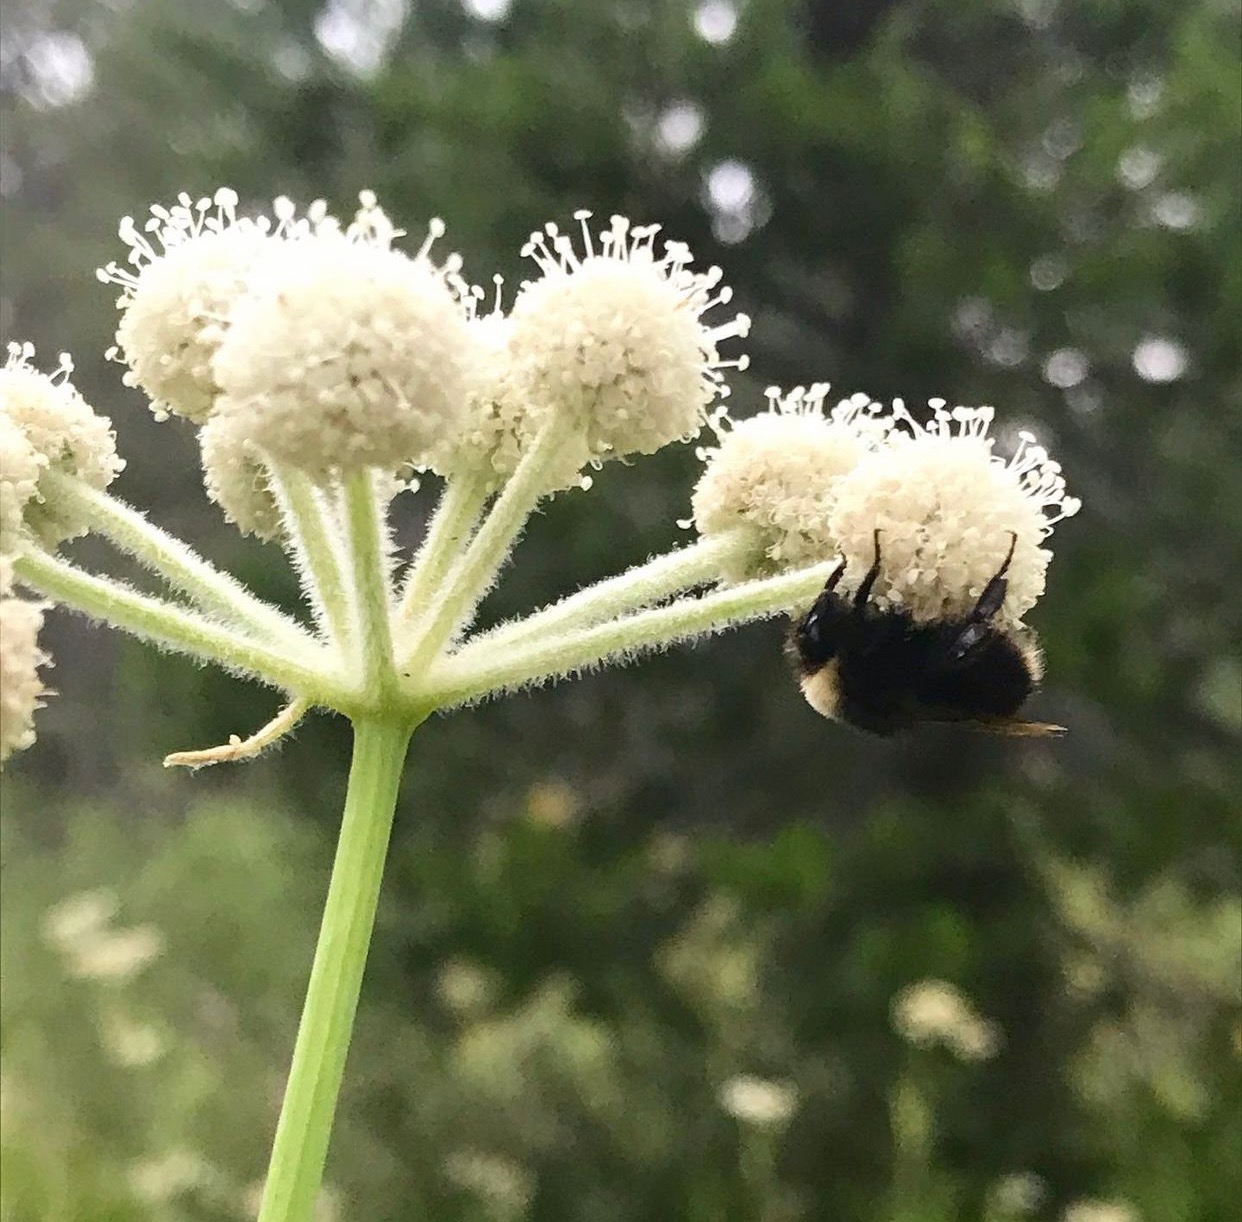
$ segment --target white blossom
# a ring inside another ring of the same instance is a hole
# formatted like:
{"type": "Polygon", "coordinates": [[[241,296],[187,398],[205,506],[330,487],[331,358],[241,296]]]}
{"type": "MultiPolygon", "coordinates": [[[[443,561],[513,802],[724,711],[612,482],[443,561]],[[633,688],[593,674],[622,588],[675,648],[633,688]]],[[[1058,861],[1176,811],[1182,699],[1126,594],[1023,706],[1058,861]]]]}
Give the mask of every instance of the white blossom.
{"type": "Polygon", "coordinates": [[[33,717],[45,689],[38,670],[50,660],[39,648],[38,637],[43,618],[43,605],[10,596],[12,581],[11,565],[7,558],[0,557],[0,766],[16,751],[28,748],[35,740],[33,717]]]}
{"type": "Polygon", "coordinates": [[[816,563],[837,553],[837,544],[828,531],[829,515],[840,479],[884,439],[892,422],[877,404],[861,393],[824,412],[827,384],[819,383],[782,394],[778,388],[768,389],[768,410],[736,422],[721,410],[711,420],[718,444],[698,451],[705,464],[692,499],[694,525],[705,539],[740,530],[748,537],[744,560],[728,577],[738,579],[816,563]]]}
{"type": "Polygon", "coordinates": [[[0,554],[11,554],[16,548],[18,538],[23,532],[25,510],[36,494],[38,480],[47,459],[36,452],[23,431],[6,413],[0,412],[0,554]]]}
{"type": "Polygon", "coordinates": [[[769,1128],[783,1125],[793,1114],[797,1105],[797,1091],[791,1084],[744,1074],[729,1079],[720,1090],[720,1103],[724,1110],[736,1119],[760,1128],[769,1128]]]}
{"type": "Polygon", "coordinates": [[[1060,467],[1028,432],[1021,433],[1017,451],[1006,461],[993,453],[994,439],[988,435],[994,411],[988,407],[947,409],[941,400],[932,400],[933,420],[921,426],[897,403],[897,423],[885,445],[863,456],[856,466],[837,482],[827,532],[848,562],[841,593],[857,587],[874,560],[874,531],[881,531],[881,571],[870,599],[879,608],[901,608],[920,622],[967,614],[1014,544],[1001,620],[1015,626],[1043,593],[1051,551],[1044,545],[1056,521],[1076,513],[1080,503],[1067,495],[1060,467]]]}
{"type": "Polygon", "coordinates": [[[894,1029],[902,1038],[919,1047],[943,1045],[964,1061],[979,1061],[989,1059],[999,1050],[1003,1036],[996,1024],[978,1015],[966,997],[954,986],[942,980],[924,980],[902,990],[893,1001],[892,1016],[894,1029]]]}
{"type": "Polygon", "coordinates": [[[395,232],[366,194],[360,220],[343,233],[326,229],[292,244],[264,263],[262,274],[233,308],[230,327],[212,361],[212,372],[221,392],[216,411],[234,418],[243,435],[276,461],[323,478],[333,472],[371,466],[391,470],[424,464],[437,444],[460,426],[465,404],[465,367],[471,351],[465,316],[441,272],[426,257],[432,239],[443,231],[437,221],[421,250],[412,258],[389,247],[395,232]]]}
{"type": "Polygon", "coordinates": [[[743,314],[717,325],[703,320],[709,310],[730,300],[731,291],[720,286],[721,270],[690,271],[691,254],[683,243],[665,242],[662,254],[656,250],[657,226],[632,226],[626,218],[614,215],[608,228],[593,237],[587,223],[590,213],[580,212],[583,252],[552,223],[533,235],[523,251],[539,265],[541,277],[522,286],[511,313],[514,377],[536,427],[553,412],[572,436],[564,451],[575,466],[634,453],[651,453],[676,440],[694,438],[702,428],[710,402],[725,392],[721,370],[731,365],[743,368],[746,359],[722,360],[717,347],[723,340],[748,333],[749,321],[743,314]]]}
{"type": "Polygon", "coordinates": [[[259,266],[285,243],[333,226],[321,201],[312,205],[305,217],[299,218],[292,203],[283,197],[274,201],[272,218],[237,216],[237,192],[222,186],[209,198],[194,200],[184,192],[171,208],[155,203],[141,229],[133,217],[123,217],[118,234],[129,249],[126,267],[112,262],[98,272],[100,280],[122,287],[115,347],[108,352],[130,366],[123,380],[149,394],[154,412],[160,419],[172,413],[200,423],[212,413],[219,392],[210,363],[228,330],[232,308],[245,293],[259,266]]]}
{"type": "Polygon", "coordinates": [[[263,539],[279,538],[283,530],[280,510],[270,489],[268,472],[256,447],[246,436],[245,421],[228,414],[215,413],[200,429],[199,440],[205,487],[209,499],[220,506],[227,521],[235,525],[242,534],[252,534],[263,539]]]}
{"type": "MultiPolygon", "coordinates": [[[[13,343],[8,346],[8,356],[0,375],[0,413],[23,434],[42,471],[51,470],[76,477],[97,490],[107,487],[125,464],[118,458],[110,422],[91,408],[68,379],[74,365],[67,354],[61,354],[53,374],[43,374],[33,367],[34,345],[13,343]]],[[[24,523],[45,545],[52,546],[86,532],[90,524],[74,513],[66,513],[55,501],[35,496],[25,500],[24,523]]],[[[21,496],[16,482],[5,494],[6,501],[21,496]]]]}

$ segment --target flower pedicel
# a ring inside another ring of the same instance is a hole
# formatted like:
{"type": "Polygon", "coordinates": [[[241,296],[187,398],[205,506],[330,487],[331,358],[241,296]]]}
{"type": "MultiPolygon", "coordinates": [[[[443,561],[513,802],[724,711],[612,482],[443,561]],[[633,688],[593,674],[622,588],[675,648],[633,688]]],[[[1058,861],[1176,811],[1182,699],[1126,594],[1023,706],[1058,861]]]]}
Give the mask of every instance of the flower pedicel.
{"type": "MultiPolygon", "coordinates": [[[[616,216],[598,233],[580,212],[581,246],[549,224],[525,248],[539,274],[484,317],[454,255],[433,264],[430,238],[411,256],[395,248],[399,234],[368,192],[350,225],[315,204],[302,216],[278,199],[271,220],[238,216],[238,196],[224,188],[208,199],[155,208],[144,227],[122,222],[131,268],[109,265],[100,276],[122,288],[115,350],[160,417],[175,413],[199,428],[206,489],[237,528],[281,545],[296,565],[311,616],[304,623],[269,605],[107,491],[120,468],[110,427],[69,384],[67,360],[50,378],[31,367],[31,349],[16,347],[0,377],[1,754],[28,747],[41,691],[40,605],[11,596],[13,583],[159,645],[269,685],[283,696],[282,708],[248,739],[168,758],[194,767],[257,755],[315,708],[340,711],[354,723],[354,753],[334,872],[260,1212],[262,1222],[308,1219],[319,1188],[407,745],[416,727],[432,713],[795,610],[804,644],[825,609],[838,616],[837,655],[860,657],[855,628],[877,618],[919,635],[952,620],[956,636],[941,652],[971,657],[997,640],[1031,640],[1021,619],[1043,591],[1051,523],[1075,510],[1055,463],[1029,441],[1009,463],[992,456],[986,409],[937,410],[930,426],[860,395],[825,411],[826,385],[770,394],[769,411],[734,422],[715,403],[727,393],[723,371],[746,362],[720,349],[748,332],[746,317],[710,318],[730,300],[719,270],[693,271],[687,248],[616,216]],[[716,435],[692,500],[697,540],[487,633],[471,633],[476,611],[541,499],[589,483],[586,468],[697,437],[709,419],[716,435]],[[444,492],[420,547],[403,567],[388,526],[388,507],[412,471],[441,475],[444,492]],[[174,598],[146,594],[57,556],[59,543],[89,529],[158,576],[174,598]]],[[[894,717],[874,725],[812,689],[813,702],[866,728],[890,730],[894,717]]],[[[842,663],[832,692],[852,696],[842,663]]]]}

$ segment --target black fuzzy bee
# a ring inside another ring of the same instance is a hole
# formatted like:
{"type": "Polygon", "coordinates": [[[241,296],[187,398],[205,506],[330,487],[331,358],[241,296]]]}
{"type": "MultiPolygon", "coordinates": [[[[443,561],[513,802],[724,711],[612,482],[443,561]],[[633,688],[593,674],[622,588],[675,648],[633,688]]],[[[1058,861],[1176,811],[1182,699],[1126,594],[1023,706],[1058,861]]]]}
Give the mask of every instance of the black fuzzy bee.
{"type": "Polygon", "coordinates": [[[850,601],[835,593],[845,569],[844,559],[806,615],[793,626],[787,649],[809,704],[823,715],[885,737],[925,722],[956,722],[987,732],[1020,736],[1046,736],[1064,733],[1064,727],[1016,719],[1015,715],[1042,676],[1042,661],[1036,638],[1029,630],[1012,631],[995,622],[1007,592],[1007,575],[1018,537],[1014,534],[1007,557],[967,616],[922,623],[900,609],[881,610],[867,601],[880,571],[880,532],[875,532],[875,561],[850,601]]]}

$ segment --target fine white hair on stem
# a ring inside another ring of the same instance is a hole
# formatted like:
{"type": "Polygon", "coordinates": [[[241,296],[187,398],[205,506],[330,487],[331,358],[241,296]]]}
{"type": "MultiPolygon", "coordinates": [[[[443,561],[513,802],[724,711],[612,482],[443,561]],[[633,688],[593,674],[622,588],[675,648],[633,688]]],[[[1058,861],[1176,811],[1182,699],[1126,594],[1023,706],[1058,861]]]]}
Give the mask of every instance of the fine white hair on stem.
{"type": "Polygon", "coordinates": [[[781,614],[816,594],[837,563],[830,561],[773,577],[748,582],[624,615],[614,620],[559,634],[554,632],[514,646],[490,647],[486,637],[437,663],[427,678],[430,702],[441,707],[473,702],[501,691],[535,686],[607,664],[622,664],[643,654],[665,649],[681,641],[711,635],[750,621],[781,614]]]}

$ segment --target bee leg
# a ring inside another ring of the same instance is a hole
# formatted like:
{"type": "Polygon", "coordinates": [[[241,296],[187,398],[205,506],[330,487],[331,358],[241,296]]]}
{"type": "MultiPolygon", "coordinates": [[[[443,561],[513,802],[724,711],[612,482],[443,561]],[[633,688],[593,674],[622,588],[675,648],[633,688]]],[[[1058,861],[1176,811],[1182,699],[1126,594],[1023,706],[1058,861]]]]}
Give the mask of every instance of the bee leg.
{"type": "Polygon", "coordinates": [[[988,622],[999,613],[1007,592],[1007,572],[1013,559],[1017,537],[1016,533],[1011,532],[1011,544],[1005,559],[997,573],[989,580],[971,612],[964,628],[949,649],[949,657],[953,660],[960,660],[988,634],[988,622]]]}
{"type": "Polygon", "coordinates": [[[835,606],[837,601],[834,592],[844,573],[847,564],[843,556],[840,563],[828,578],[823,590],[810,609],[796,624],[793,635],[793,640],[800,651],[806,649],[817,650],[821,648],[822,625],[825,620],[835,618],[835,606]]]}
{"type": "Polygon", "coordinates": [[[853,603],[855,614],[860,615],[867,604],[871,591],[880,573],[880,537],[881,531],[877,528],[874,532],[874,558],[873,563],[855,594],[853,603]]]}
{"type": "Polygon", "coordinates": [[[832,593],[839,584],[844,574],[847,564],[845,557],[841,556],[839,564],[829,577],[824,587],[824,593],[832,593]]]}
{"type": "Polygon", "coordinates": [[[986,585],[970,615],[971,621],[976,622],[990,620],[999,612],[1007,592],[1007,580],[1006,576],[1012,561],[1016,547],[1017,535],[1011,531],[1011,544],[1005,559],[1000,568],[986,585]]]}

